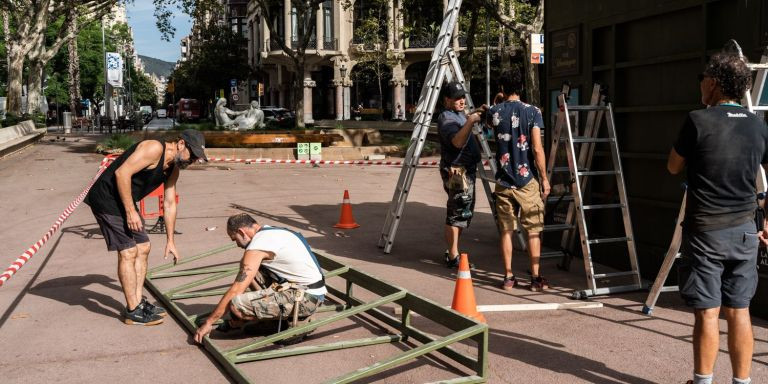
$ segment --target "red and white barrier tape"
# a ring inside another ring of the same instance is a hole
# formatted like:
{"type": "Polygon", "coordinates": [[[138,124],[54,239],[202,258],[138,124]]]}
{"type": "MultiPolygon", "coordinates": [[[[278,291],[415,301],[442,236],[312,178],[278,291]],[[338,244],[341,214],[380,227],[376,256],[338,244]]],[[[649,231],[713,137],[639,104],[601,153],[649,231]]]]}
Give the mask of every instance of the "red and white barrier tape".
{"type": "Polygon", "coordinates": [[[30,247],[9,266],[0,276],[0,287],[9,279],[33,256],[39,251],[42,247],[56,232],[80,204],[87,194],[97,179],[115,157],[105,157],[102,161],[98,172],[86,189],[70,204],[58,218],[51,228],[43,236],[43,237],[30,247]]]}
{"type": "MultiPolygon", "coordinates": [[[[215,158],[209,158],[209,162],[230,162],[252,164],[307,164],[330,165],[371,165],[394,166],[399,166],[404,163],[401,161],[382,161],[360,160],[349,160],[345,161],[333,160],[294,160],[290,159],[286,160],[276,159],[264,159],[260,158],[254,159],[228,158],[215,158]]],[[[439,164],[439,161],[426,161],[417,163],[420,166],[435,166],[439,164]]]]}

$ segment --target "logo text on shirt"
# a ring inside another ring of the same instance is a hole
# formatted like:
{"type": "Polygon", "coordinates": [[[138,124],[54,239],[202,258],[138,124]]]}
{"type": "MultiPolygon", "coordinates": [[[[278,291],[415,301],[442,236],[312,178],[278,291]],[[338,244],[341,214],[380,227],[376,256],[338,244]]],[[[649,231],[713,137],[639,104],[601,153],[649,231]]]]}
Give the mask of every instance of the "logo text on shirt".
{"type": "Polygon", "coordinates": [[[748,117],[747,114],[743,113],[735,113],[727,112],[727,116],[729,117],[744,118],[748,117]]]}

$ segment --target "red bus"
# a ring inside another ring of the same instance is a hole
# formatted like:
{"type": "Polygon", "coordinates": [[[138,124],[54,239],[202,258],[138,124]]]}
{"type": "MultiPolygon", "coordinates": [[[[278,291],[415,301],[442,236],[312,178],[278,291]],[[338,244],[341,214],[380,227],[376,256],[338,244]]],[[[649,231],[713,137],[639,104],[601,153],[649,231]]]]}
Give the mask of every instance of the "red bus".
{"type": "Polygon", "coordinates": [[[174,110],[174,116],[180,121],[196,121],[200,119],[201,115],[201,111],[200,104],[197,99],[189,99],[183,98],[178,101],[174,110]]]}

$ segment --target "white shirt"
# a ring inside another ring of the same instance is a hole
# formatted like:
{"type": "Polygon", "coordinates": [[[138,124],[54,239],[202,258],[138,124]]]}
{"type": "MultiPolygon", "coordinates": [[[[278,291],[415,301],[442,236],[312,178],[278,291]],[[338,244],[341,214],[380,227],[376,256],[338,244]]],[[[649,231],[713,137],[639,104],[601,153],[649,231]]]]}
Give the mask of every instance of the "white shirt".
{"type": "MultiPolygon", "coordinates": [[[[256,233],[247,247],[247,250],[256,250],[275,253],[272,260],[263,259],[261,264],[272,272],[290,282],[302,285],[309,285],[322,279],[322,275],[314,261],[314,256],[308,252],[307,248],[298,236],[287,230],[265,226],[256,233]]],[[[320,288],[307,289],[306,292],[313,295],[324,295],[328,291],[324,286],[320,288]]]]}

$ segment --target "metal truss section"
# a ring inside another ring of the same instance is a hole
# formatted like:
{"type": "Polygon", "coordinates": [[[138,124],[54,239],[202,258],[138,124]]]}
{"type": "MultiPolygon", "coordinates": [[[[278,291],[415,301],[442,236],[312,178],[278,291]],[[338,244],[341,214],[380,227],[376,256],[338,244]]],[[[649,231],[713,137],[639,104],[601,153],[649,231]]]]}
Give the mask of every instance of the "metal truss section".
{"type": "MultiPolygon", "coordinates": [[[[403,351],[373,364],[340,375],[324,382],[329,383],[350,383],[410,362],[425,355],[438,355],[456,363],[446,366],[447,375],[452,372],[455,377],[459,365],[467,369],[458,370],[474,373],[469,375],[435,380],[444,383],[478,383],[487,381],[488,327],[437,303],[342,264],[326,256],[314,253],[325,272],[328,291],[325,304],[319,307],[311,322],[258,338],[244,337],[242,341],[228,339],[222,340],[205,337],[203,346],[238,383],[251,383],[257,381],[247,376],[243,365],[258,361],[393,343],[403,351]],[[280,348],[272,344],[321,328],[332,333],[339,321],[356,318],[383,330],[385,334],[378,332],[378,336],[320,344],[314,343],[280,348]],[[446,330],[447,335],[437,336],[430,331],[418,328],[410,321],[415,313],[446,330]],[[362,292],[355,296],[355,286],[362,292]],[[461,342],[461,348],[455,348],[461,342]]],[[[176,265],[169,263],[152,269],[147,273],[146,285],[186,329],[193,335],[209,313],[186,313],[185,308],[200,308],[205,302],[213,308],[211,297],[223,295],[240,267],[231,257],[222,262],[221,254],[236,247],[232,244],[214,249],[182,260],[176,265]],[[204,264],[212,259],[214,263],[204,264]]]]}

